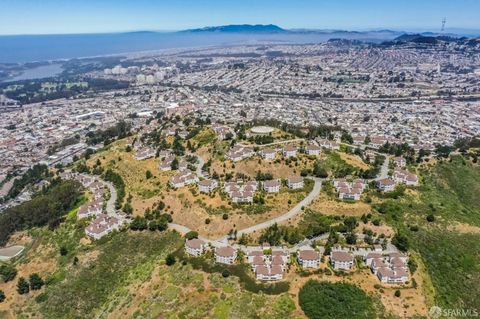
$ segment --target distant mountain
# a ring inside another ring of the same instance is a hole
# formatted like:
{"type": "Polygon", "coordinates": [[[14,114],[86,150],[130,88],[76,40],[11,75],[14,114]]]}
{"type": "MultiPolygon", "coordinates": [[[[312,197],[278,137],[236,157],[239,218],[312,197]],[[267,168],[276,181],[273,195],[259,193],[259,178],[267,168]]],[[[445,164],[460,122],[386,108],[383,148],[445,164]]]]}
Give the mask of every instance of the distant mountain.
{"type": "Polygon", "coordinates": [[[285,33],[290,32],[284,29],[272,24],[264,25],[256,25],[244,24],[242,25],[234,25],[214,26],[206,27],[202,28],[192,29],[181,31],[182,32],[201,33],[205,32],[228,33],[285,33]]]}

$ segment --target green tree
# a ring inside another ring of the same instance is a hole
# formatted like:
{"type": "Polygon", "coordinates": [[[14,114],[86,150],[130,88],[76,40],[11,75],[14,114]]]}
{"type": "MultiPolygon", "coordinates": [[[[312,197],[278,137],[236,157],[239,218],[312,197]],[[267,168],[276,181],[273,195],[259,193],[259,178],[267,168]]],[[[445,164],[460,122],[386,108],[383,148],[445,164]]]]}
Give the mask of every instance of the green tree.
{"type": "Polygon", "coordinates": [[[21,277],[20,277],[17,284],[17,292],[20,294],[24,294],[29,293],[30,289],[29,284],[25,278],[21,277]]]}
{"type": "Polygon", "coordinates": [[[147,170],[146,173],[146,179],[149,179],[153,177],[153,175],[151,171],[149,170],[147,170]]]}
{"type": "Polygon", "coordinates": [[[0,290],[0,303],[2,303],[6,298],[5,294],[3,290],[0,290]]]}
{"type": "Polygon", "coordinates": [[[170,266],[176,263],[176,258],[172,254],[168,254],[165,260],[167,266],[170,266]]]}
{"type": "Polygon", "coordinates": [[[299,296],[299,303],[306,316],[311,319],[327,319],[350,318],[363,319],[376,318],[375,307],[373,301],[363,290],[356,286],[351,284],[342,282],[334,283],[324,281],[320,282],[318,281],[310,280],[300,289],[299,296]]]}
{"type": "Polygon", "coordinates": [[[32,273],[29,278],[31,291],[32,290],[37,290],[41,289],[44,284],[44,282],[42,278],[36,273],[32,273]]]}
{"type": "Polygon", "coordinates": [[[392,239],[392,244],[394,245],[400,250],[404,252],[408,251],[409,247],[409,243],[408,239],[405,235],[399,234],[395,234],[393,238],[392,239]]]}
{"type": "Polygon", "coordinates": [[[189,231],[189,232],[185,234],[185,238],[188,240],[189,240],[193,239],[198,238],[199,235],[198,232],[194,231],[189,231]]]}
{"type": "Polygon", "coordinates": [[[17,271],[15,267],[11,265],[7,264],[4,264],[0,265],[0,275],[3,281],[6,282],[13,280],[16,276],[17,275],[17,271]]]}

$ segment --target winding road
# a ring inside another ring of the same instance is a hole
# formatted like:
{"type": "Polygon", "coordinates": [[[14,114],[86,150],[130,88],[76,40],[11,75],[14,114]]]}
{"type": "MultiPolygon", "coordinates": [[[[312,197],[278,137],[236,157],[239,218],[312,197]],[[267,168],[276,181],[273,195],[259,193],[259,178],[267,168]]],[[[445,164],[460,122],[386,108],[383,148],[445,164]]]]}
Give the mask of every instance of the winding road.
{"type": "MultiPolygon", "coordinates": [[[[314,186],[311,192],[301,201],[285,214],[238,231],[236,236],[250,233],[267,228],[277,223],[285,222],[293,217],[302,211],[302,207],[308,206],[320,193],[323,179],[317,178],[310,178],[314,180],[314,186]]],[[[217,239],[210,239],[199,237],[201,239],[215,247],[220,247],[224,246],[228,244],[228,236],[224,236],[217,239]]],[[[187,233],[192,230],[185,226],[173,223],[169,223],[169,228],[173,229],[183,234],[187,233]]]]}

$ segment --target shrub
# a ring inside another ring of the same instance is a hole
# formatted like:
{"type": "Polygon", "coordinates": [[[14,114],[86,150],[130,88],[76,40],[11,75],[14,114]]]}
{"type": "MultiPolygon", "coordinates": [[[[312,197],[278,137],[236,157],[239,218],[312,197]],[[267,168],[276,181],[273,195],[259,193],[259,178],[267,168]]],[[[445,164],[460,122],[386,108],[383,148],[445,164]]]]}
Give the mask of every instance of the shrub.
{"type": "Polygon", "coordinates": [[[189,232],[185,234],[185,238],[188,240],[189,240],[193,239],[198,238],[199,235],[198,232],[194,231],[189,231],[189,232]]]}
{"type": "Polygon", "coordinates": [[[356,286],[351,284],[341,282],[337,283],[333,283],[324,281],[322,282],[310,280],[300,289],[299,296],[299,304],[307,317],[313,319],[319,318],[326,319],[349,318],[357,318],[364,319],[377,317],[372,299],[362,290],[356,286]]]}
{"type": "Polygon", "coordinates": [[[401,295],[401,294],[400,290],[397,289],[394,294],[396,298],[397,297],[400,297],[401,295]]]}
{"type": "Polygon", "coordinates": [[[68,254],[68,250],[65,246],[61,246],[60,249],[60,255],[62,256],[66,256],[68,254]]]}
{"type": "Polygon", "coordinates": [[[6,298],[5,294],[3,290],[0,290],[0,303],[2,303],[6,298]]]}
{"type": "Polygon", "coordinates": [[[229,216],[228,215],[227,213],[224,213],[222,217],[224,219],[222,220],[227,220],[229,216]]]}
{"type": "Polygon", "coordinates": [[[0,266],[0,275],[5,283],[6,282],[13,280],[16,277],[17,273],[17,271],[15,267],[10,265],[5,264],[0,266]]]}
{"type": "Polygon", "coordinates": [[[22,295],[23,294],[29,293],[30,289],[28,282],[22,277],[20,277],[17,284],[17,292],[22,295]]]}
{"type": "Polygon", "coordinates": [[[222,277],[226,278],[230,276],[230,271],[228,269],[224,269],[222,272],[222,277]]]}
{"type": "Polygon", "coordinates": [[[167,267],[168,266],[170,266],[175,264],[176,263],[176,259],[172,254],[168,254],[170,255],[167,255],[166,259],[165,259],[167,267]]]}
{"type": "Polygon", "coordinates": [[[427,214],[426,220],[429,222],[434,222],[435,220],[435,218],[433,214],[429,214],[428,216],[427,214]]]}
{"type": "Polygon", "coordinates": [[[44,284],[44,282],[42,278],[36,273],[32,273],[29,278],[31,291],[32,290],[37,290],[41,289],[44,284]]]}

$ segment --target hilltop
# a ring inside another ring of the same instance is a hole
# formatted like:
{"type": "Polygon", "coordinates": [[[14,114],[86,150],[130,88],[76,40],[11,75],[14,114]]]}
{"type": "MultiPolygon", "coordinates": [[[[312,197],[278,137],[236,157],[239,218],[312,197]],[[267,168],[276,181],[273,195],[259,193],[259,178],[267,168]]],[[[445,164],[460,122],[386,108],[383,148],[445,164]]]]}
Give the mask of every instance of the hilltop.
{"type": "Polygon", "coordinates": [[[241,25],[234,25],[212,26],[202,28],[190,29],[181,32],[190,32],[195,33],[206,32],[229,33],[285,33],[289,31],[272,24],[264,25],[256,24],[258,25],[243,24],[241,25]]]}

